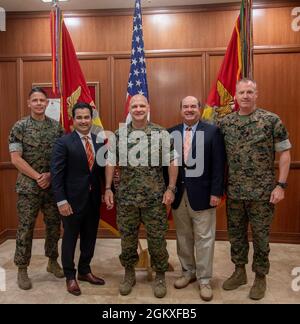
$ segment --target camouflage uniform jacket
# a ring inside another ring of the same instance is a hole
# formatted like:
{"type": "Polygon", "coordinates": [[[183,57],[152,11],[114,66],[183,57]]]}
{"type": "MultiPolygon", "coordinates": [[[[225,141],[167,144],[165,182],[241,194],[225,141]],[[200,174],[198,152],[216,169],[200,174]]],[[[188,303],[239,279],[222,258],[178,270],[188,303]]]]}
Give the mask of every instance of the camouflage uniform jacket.
{"type": "Polygon", "coordinates": [[[258,200],[269,200],[271,193],[275,186],[275,173],[274,166],[275,152],[281,152],[291,148],[287,130],[277,115],[262,109],[256,109],[249,117],[239,116],[238,112],[231,113],[223,118],[220,122],[221,131],[224,135],[228,165],[228,178],[227,191],[228,197],[232,199],[249,200],[257,201],[258,200]]]}
{"type": "MultiPolygon", "coordinates": [[[[35,170],[40,173],[49,172],[52,149],[55,141],[63,134],[63,130],[58,122],[47,117],[46,117],[44,121],[40,121],[34,120],[30,115],[16,122],[11,131],[9,137],[9,151],[14,152],[16,151],[21,153],[24,160],[35,170]]],[[[19,172],[16,184],[16,189],[17,193],[30,194],[39,194],[42,189],[37,185],[36,181],[19,172]]]]}
{"type": "Polygon", "coordinates": [[[166,190],[163,175],[163,166],[174,160],[173,142],[165,149],[163,149],[163,143],[170,143],[170,135],[165,129],[158,125],[149,122],[144,130],[139,130],[133,129],[131,122],[129,125],[120,128],[115,132],[116,138],[116,144],[114,149],[110,145],[108,159],[110,164],[119,166],[120,172],[120,182],[118,187],[116,196],[118,204],[130,206],[145,207],[161,204],[165,188],[166,190]],[[153,138],[152,133],[160,135],[163,139],[151,145],[153,138]],[[136,165],[131,157],[135,157],[140,163],[136,165]],[[136,131],[137,136],[131,136],[132,131],[136,131]],[[153,165],[153,158],[157,157],[155,164],[153,165]],[[140,145],[145,141],[145,145],[140,145]]]}

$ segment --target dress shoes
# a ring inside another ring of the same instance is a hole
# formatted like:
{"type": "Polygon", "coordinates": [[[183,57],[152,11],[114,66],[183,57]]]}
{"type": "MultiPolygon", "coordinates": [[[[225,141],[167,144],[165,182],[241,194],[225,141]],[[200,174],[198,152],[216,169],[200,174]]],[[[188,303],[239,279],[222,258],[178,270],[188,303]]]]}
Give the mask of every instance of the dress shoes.
{"type": "Polygon", "coordinates": [[[89,273],[84,275],[78,274],[78,280],[81,281],[85,281],[91,283],[89,284],[98,285],[104,285],[105,283],[105,281],[101,278],[95,276],[91,273],[89,273]]]}
{"type": "Polygon", "coordinates": [[[81,291],[77,282],[76,279],[72,279],[70,280],[66,280],[67,291],[71,294],[77,296],[81,295],[81,291]]]}

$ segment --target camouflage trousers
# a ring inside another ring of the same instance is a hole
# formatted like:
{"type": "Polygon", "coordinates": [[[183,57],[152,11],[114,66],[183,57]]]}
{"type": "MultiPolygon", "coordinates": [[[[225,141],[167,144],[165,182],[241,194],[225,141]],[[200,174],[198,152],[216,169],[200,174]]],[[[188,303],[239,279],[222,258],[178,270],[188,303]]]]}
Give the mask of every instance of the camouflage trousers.
{"type": "Polygon", "coordinates": [[[139,259],[137,251],[138,245],[138,233],[141,222],[146,228],[148,248],[151,259],[151,265],[155,271],[164,272],[168,270],[168,258],[169,256],[166,247],[167,243],[166,242],[165,235],[168,228],[168,223],[166,209],[164,205],[160,204],[151,207],[141,208],[134,206],[117,205],[117,223],[121,236],[121,243],[122,251],[120,257],[121,264],[125,267],[130,267],[136,265],[139,259]]]}
{"type": "Polygon", "coordinates": [[[249,242],[248,241],[248,224],[250,223],[253,239],[253,245],[254,253],[253,257],[252,270],[256,273],[263,275],[268,274],[270,266],[269,259],[269,254],[270,250],[269,243],[269,239],[270,227],[273,219],[274,205],[266,201],[251,201],[227,199],[227,222],[230,244],[231,242],[231,256],[232,262],[236,265],[243,265],[248,263],[249,242]]]}
{"type": "Polygon", "coordinates": [[[33,233],[37,216],[40,210],[41,210],[44,216],[44,221],[46,229],[45,248],[45,255],[50,258],[57,259],[58,255],[58,242],[60,235],[60,216],[52,194],[48,191],[44,191],[39,194],[18,194],[17,209],[19,222],[16,240],[16,248],[14,261],[17,267],[25,267],[29,265],[31,256],[33,233]]]}

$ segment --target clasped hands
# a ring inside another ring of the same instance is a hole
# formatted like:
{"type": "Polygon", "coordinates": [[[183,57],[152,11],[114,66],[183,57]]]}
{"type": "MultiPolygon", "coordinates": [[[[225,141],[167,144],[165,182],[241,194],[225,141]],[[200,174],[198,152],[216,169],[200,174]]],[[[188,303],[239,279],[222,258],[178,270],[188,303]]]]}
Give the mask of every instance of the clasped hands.
{"type": "Polygon", "coordinates": [[[37,183],[39,187],[43,189],[47,189],[50,185],[51,183],[51,179],[50,172],[46,172],[48,173],[41,173],[36,180],[37,183]]]}

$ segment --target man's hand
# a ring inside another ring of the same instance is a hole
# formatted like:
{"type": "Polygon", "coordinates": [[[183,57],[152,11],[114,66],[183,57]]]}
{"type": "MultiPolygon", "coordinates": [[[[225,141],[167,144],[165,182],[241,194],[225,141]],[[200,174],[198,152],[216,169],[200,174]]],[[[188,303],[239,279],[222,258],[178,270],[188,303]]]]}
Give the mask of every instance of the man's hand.
{"type": "Polygon", "coordinates": [[[221,197],[219,197],[211,195],[210,198],[210,206],[215,207],[217,207],[220,203],[221,201],[221,197]]]}
{"type": "Polygon", "coordinates": [[[106,189],[104,197],[105,202],[108,210],[112,209],[114,206],[114,195],[111,189],[106,189]]]}
{"type": "Polygon", "coordinates": [[[171,205],[173,203],[175,196],[173,192],[171,190],[167,189],[164,194],[163,196],[163,200],[162,203],[166,205],[171,205]]]}
{"type": "Polygon", "coordinates": [[[274,190],[272,191],[270,199],[270,203],[275,204],[276,204],[282,200],[283,200],[285,195],[284,192],[284,188],[283,190],[280,186],[276,186],[274,190]]]}
{"type": "Polygon", "coordinates": [[[45,189],[46,189],[50,186],[51,182],[51,179],[49,171],[48,173],[43,173],[38,177],[36,181],[40,188],[45,189]]]}
{"type": "Polygon", "coordinates": [[[73,211],[71,205],[68,203],[66,203],[58,207],[59,211],[59,213],[63,216],[67,217],[73,214],[73,211]]]}

